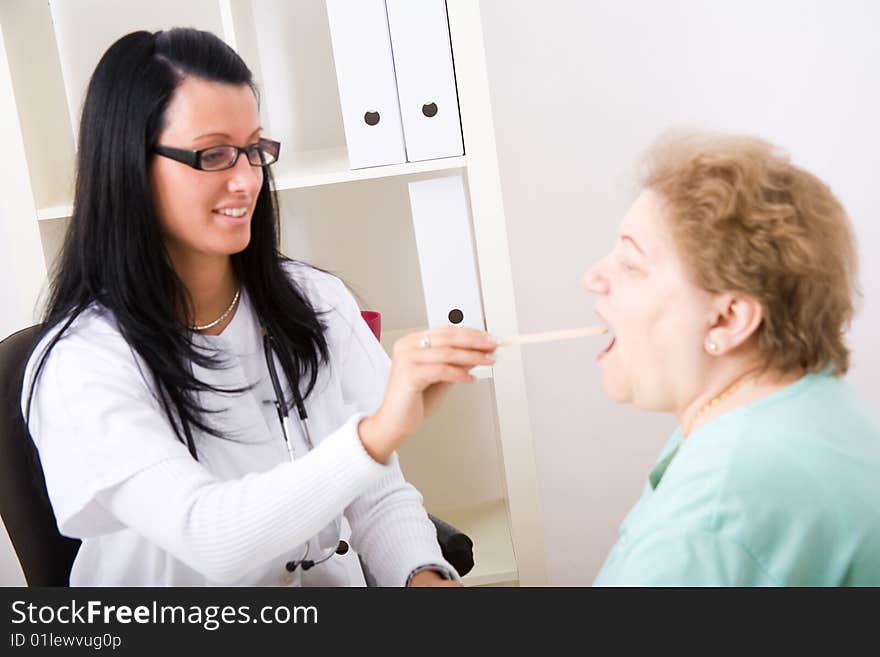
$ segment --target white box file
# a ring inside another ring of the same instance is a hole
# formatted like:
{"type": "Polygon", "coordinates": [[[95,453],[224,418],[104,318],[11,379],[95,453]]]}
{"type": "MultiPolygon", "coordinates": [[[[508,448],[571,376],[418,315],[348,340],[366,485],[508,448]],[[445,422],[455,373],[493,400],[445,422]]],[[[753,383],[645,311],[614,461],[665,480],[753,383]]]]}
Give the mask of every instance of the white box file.
{"type": "Polygon", "coordinates": [[[388,19],[406,147],[407,160],[411,162],[462,155],[464,151],[454,70],[445,0],[386,0],[388,19]]]}
{"type": "Polygon", "coordinates": [[[471,229],[471,222],[463,176],[457,174],[408,183],[410,200],[429,328],[453,325],[465,326],[483,330],[485,325],[471,229]]]}
{"type": "Polygon", "coordinates": [[[353,169],[406,162],[400,112],[398,102],[393,61],[384,0],[327,0],[326,3],[350,167],[353,169]]]}

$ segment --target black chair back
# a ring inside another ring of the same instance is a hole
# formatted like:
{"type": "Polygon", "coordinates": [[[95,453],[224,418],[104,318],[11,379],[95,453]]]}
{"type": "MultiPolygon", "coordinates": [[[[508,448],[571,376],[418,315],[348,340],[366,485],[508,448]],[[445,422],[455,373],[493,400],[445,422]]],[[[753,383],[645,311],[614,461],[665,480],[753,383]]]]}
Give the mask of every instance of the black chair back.
{"type": "Polygon", "coordinates": [[[28,431],[21,410],[20,403],[25,367],[39,336],[40,326],[33,326],[13,334],[0,342],[0,513],[23,570],[28,586],[68,586],[71,568],[81,541],[60,535],[46,489],[45,480],[36,449],[28,431]]]}

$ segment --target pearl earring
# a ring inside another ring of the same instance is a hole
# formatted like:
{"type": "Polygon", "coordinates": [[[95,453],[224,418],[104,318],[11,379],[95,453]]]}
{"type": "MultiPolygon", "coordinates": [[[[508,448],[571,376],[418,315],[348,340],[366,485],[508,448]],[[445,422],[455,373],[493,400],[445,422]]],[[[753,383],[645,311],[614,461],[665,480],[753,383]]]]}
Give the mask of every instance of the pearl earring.
{"type": "Polygon", "coordinates": [[[713,342],[709,342],[707,346],[708,351],[712,354],[717,354],[718,350],[718,346],[717,344],[713,342]]]}

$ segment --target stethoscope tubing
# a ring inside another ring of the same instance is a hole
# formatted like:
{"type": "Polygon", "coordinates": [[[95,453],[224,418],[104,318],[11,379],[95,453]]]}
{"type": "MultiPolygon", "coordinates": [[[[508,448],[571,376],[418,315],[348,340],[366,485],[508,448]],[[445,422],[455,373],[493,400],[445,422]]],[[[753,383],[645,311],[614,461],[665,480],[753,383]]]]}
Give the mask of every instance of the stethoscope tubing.
{"type": "MultiPolygon", "coordinates": [[[[289,407],[285,400],[274,362],[273,345],[273,339],[268,329],[264,328],[264,352],[272,386],[275,394],[275,405],[278,415],[286,448],[291,462],[295,460],[293,446],[290,439],[289,412],[289,407]]],[[[348,544],[341,540],[341,524],[338,517],[334,520],[338,536],[337,541],[338,545],[334,552],[319,560],[315,561],[307,560],[310,550],[310,540],[306,544],[305,553],[301,559],[289,562],[287,568],[292,572],[297,566],[302,565],[303,569],[307,570],[330,559],[335,554],[345,554],[348,549],[348,544]]],[[[309,450],[313,450],[313,444],[308,425],[308,416],[298,387],[291,385],[304,437],[309,450]]]]}

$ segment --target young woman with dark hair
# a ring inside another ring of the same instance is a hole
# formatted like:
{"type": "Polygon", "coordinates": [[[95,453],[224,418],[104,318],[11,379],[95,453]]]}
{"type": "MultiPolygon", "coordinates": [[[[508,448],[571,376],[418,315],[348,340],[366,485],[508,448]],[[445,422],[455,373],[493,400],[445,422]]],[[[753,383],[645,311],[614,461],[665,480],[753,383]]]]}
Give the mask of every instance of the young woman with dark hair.
{"type": "Polygon", "coordinates": [[[455,570],[443,559],[419,493],[403,479],[394,451],[417,429],[454,383],[472,381],[468,369],[491,362],[495,344],[484,332],[456,327],[401,338],[390,361],[360,316],[357,304],[338,278],[280,255],[278,217],[269,165],[279,158],[281,145],[261,136],[257,94],[250,71],[240,57],[216,36],[189,28],[154,33],[136,32],[121,38],[106,51],[90,81],[80,127],[74,212],[51,289],[42,338],[27,367],[22,406],[39,453],[60,531],[83,541],[71,574],[72,585],[348,584],[353,556],[334,558],[343,535],[343,514],[351,527],[350,540],[377,583],[384,585],[455,583],[455,570]]]}

